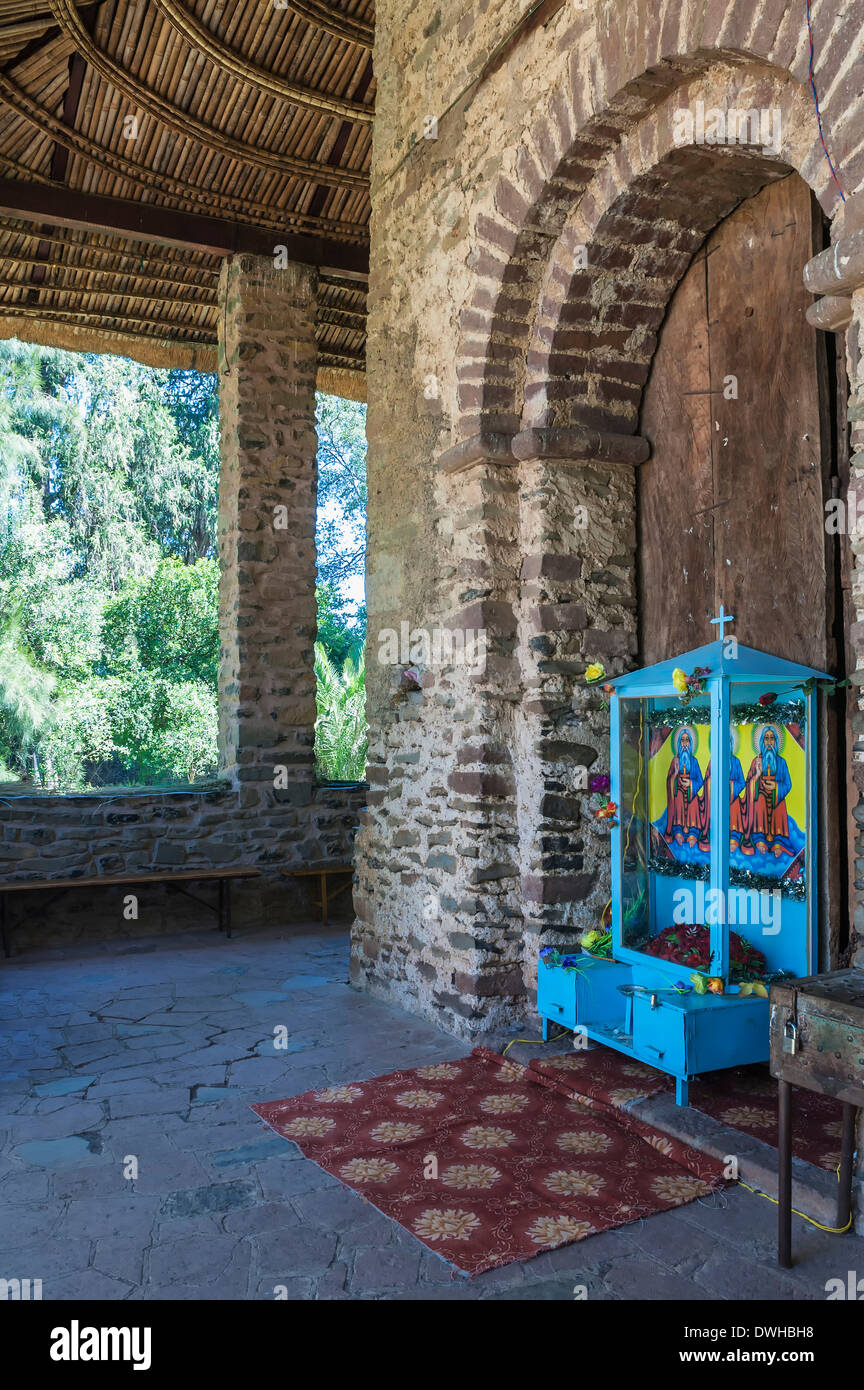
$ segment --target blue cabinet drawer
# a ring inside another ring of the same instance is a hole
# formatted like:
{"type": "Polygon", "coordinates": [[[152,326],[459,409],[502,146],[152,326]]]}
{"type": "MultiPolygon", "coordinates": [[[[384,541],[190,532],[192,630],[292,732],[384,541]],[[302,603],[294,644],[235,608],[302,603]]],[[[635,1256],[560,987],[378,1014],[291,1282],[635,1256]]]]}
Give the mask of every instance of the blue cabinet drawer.
{"type": "Polygon", "coordinates": [[[637,995],[633,998],[633,1048],[640,1060],[675,1074],[684,1075],[688,1072],[686,1046],[687,1036],[685,1012],[679,1007],[670,1007],[658,999],[656,1007],[652,1008],[650,997],[637,995]]]}
{"type": "Polygon", "coordinates": [[[541,961],[538,972],[538,988],[537,1003],[538,1013],[571,1028],[576,1026],[576,989],[577,977],[575,972],[568,972],[558,966],[547,967],[541,961]]]}

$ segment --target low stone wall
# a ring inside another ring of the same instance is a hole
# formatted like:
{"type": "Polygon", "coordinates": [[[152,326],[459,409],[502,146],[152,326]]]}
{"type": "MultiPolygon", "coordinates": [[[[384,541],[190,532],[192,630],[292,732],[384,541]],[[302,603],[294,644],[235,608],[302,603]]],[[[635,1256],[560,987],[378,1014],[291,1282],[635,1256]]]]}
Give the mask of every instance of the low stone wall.
{"type": "MultiPolygon", "coordinates": [[[[249,866],[261,869],[262,879],[235,885],[231,895],[236,924],[265,920],[296,921],[313,915],[317,880],[281,878],[281,869],[352,860],[354,835],[367,794],[364,788],[307,787],[300,805],[294,789],[283,792],[270,788],[234,790],[226,784],[199,791],[86,794],[54,797],[44,795],[0,797],[0,883],[165,870],[249,866]]],[[[76,890],[45,904],[49,893],[10,898],[13,946],[66,944],[77,940],[144,936],[215,924],[212,913],[185,895],[156,884],[148,888],[76,890]],[[137,917],[124,917],[124,897],[130,892],[137,894],[137,917]]],[[[187,884],[193,894],[216,903],[214,886],[187,884]]]]}

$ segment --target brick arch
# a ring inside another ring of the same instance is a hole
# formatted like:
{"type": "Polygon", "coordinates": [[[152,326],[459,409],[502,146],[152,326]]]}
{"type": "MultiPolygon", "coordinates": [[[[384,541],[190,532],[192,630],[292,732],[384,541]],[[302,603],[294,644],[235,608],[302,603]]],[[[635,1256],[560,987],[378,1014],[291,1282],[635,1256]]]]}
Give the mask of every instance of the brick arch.
{"type": "MultiPolygon", "coordinates": [[[[793,122],[784,160],[770,162],[761,185],[795,168],[806,180],[830,215],[840,202],[819,145],[815,117],[806,87],[807,66],[801,29],[786,0],[764,0],[752,15],[733,14],[733,2],[712,4],[697,33],[686,18],[681,0],[669,0],[653,21],[643,41],[607,43],[596,86],[600,115],[579,111],[584,83],[576,70],[569,90],[553,92],[475,224],[474,294],[462,312],[457,367],[458,441],[489,430],[510,433],[522,427],[526,372],[536,379],[544,345],[530,342],[537,323],[548,334],[547,298],[563,303],[561,267],[553,262],[572,238],[573,209],[581,208],[592,233],[598,230],[595,188],[600,191],[599,207],[612,210],[608,190],[624,193],[639,177],[675,172],[678,152],[658,150],[648,169],[641,151],[655,145],[659,112],[674,101],[698,99],[700,84],[724,89],[721,104],[739,105],[729,94],[750,86],[756,106],[779,104],[793,122]],[[556,293],[550,270],[560,282],[556,293]]],[[[852,36],[846,18],[839,17],[823,48],[820,70],[825,128],[843,132],[832,145],[840,163],[864,112],[864,98],[844,68],[852,36]]],[[[726,151],[713,146],[702,167],[727,175],[719,161],[728,153],[738,196],[717,200],[712,225],[757,187],[755,159],[742,148],[726,151]]],[[[860,150],[843,167],[847,195],[864,180],[864,152],[860,150]]],[[[544,416],[536,383],[527,400],[530,424],[544,416]]],[[[699,159],[679,159],[700,198],[699,159]]],[[[606,415],[590,390],[583,406],[594,405],[596,418],[606,415]]],[[[550,384],[562,362],[549,364],[550,384]]],[[[682,246],[693,239],[682,223],[682,246]]],[[[550,402],[556,420],[563,413],[550,402]]],[[[553,385],[551,396],[566,389],[553,385]]]]}
{"type": "Polygon", "coordinates": [[[737,69],[681,88],[634,129],[585,191],[548,256],[537,299],[522,381],[516,385],[521,394],[522,427],[569,427],[578,424],[626,435],[635,431],[659,328],[674,290],[709,232],[737,206],[769,183],[798,170],[811,184],[821,169],[812,137],[809,103],[797,83],[781,75],[737,69]],[[748,145],[675,144],[675,111],[695,108],[698,101],[710,108],[778,111],[783,134],[778,151],[768,154],[748,145]]]}

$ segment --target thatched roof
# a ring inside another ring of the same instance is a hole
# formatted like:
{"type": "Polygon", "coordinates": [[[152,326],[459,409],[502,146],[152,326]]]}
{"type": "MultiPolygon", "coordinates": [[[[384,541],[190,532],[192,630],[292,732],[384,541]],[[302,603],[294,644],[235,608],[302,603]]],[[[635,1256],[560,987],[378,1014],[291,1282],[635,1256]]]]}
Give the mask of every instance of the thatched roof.
{"type": "Polygon", "coordinates": [[[216,287],[221,256],[232,250],[272,251],[286,245],[290,257],[319,266],[322,288],[319,322],[319,387],[362,398],[369,162],[374,81],[371,62],[372,0],[71,0],[0,0],[0,334],[74,349],[123,352],[154,364],[214,369],[217,326],[216,287]]]}

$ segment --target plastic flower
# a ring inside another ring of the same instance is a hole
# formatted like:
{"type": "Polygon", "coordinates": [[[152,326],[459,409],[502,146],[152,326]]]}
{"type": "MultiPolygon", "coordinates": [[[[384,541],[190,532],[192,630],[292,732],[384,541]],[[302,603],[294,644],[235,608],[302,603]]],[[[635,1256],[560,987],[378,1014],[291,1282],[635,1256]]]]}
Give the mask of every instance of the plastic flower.
{"type": "Polygon", "coordinates": [[[686,692],[688,683],[686,673],[680,668],[674,668],[672,675],[672,683],[677,692],[682,694],[686,692]]]}
{"type": "Polygon", "coordinates": [[[606,804],[600,807],[595,810],[595,819],[606,819],[611,818],[617,815],[618,809],[617,804],[610,800],[606,804]]]}
{"type": "Polygon", "coordinates": [[[608,793],[611,785],[611,780],[609,774],[593,774],[589,776],[589,790],[593,793],[608,793]]]}
{"type": "Polygon", "coordinates": [[[776,702],[777,698],[776,692],[767,692],[758,698],[758,704],[761,706],[768,706],[776,702]]]}
{"type": "Polygon", "coordinates": [[[602,686],[602,690],[605,695],[610,696],[614,694],[615,690],[613,684],[607,683],[602,686]]]}
{"type": "Polygon", "coordinates": [[[603,665],[595,662],[588,665],[585,674],[586,683],[592,684],[601,680],[605,675],[605,669],[603,665]]]}

